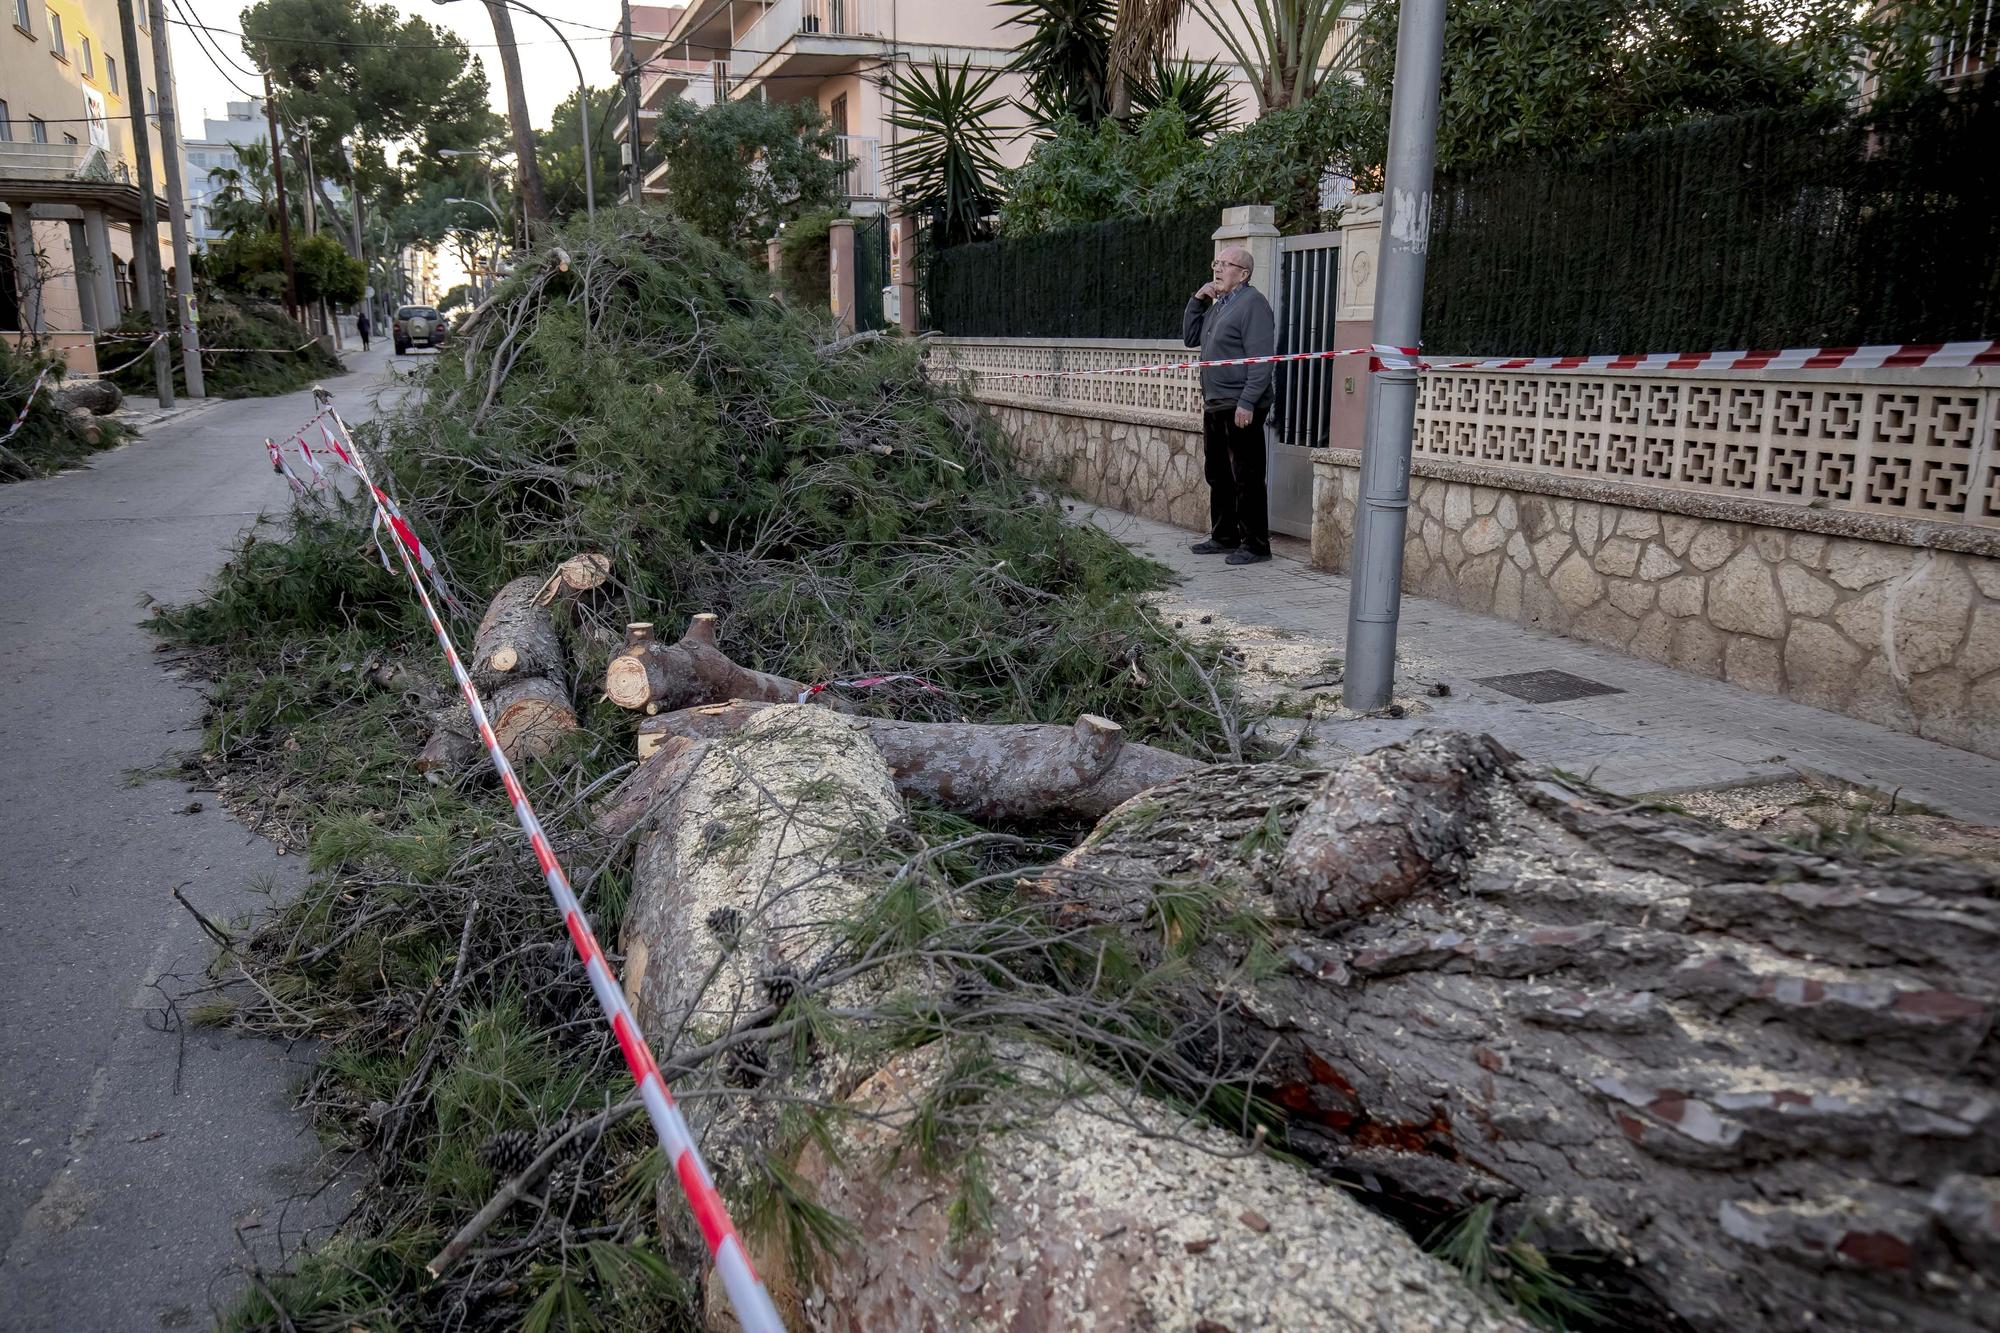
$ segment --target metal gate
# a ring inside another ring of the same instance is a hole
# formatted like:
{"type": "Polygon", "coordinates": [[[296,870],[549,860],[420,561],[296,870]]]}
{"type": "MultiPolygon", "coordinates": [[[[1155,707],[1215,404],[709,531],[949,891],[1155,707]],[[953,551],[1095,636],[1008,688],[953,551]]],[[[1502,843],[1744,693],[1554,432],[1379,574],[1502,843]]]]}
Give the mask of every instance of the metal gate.
{"type": "Polygon", "coordinates": [[[878,213],[871,217],[854,218],[856,330],[880,330],[887,327],[884,308],[884,289],[890,282],[887,220],[884,214],[878,213]]]}
{"type": "MultiPolygon", "coordinates": [[[[1275,368],[1276,400],[1267,422],[1269,510],[1272,530],[1297,537],[1310,538],[1312,520],[1312,451],[1328,446],[1336,363],[1321,361],[1279,363],[1275,368]]],[[[1276,292],[1278,353],[1326,350],[1333,344],[1340,236],[1338,231],[1280,238],[1280,268],[1276,292]]]]}

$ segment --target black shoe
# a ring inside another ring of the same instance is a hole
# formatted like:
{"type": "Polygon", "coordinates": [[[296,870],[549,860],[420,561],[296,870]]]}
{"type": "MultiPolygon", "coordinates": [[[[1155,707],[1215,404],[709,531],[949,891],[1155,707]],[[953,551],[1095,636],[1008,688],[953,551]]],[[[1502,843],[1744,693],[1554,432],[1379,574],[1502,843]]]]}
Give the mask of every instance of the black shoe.
{"type": "Polygon", "coordinates": [[[1227,557],[1226,563],[1230,565],[1246,565],[1267,562],[1272,558],[1271,553],[1267,551],[1261,553],[1248,549],[1237,549],[1227,557]]]}
{"type": "Polygon", "coordinates": [[[1239,551],[1239,545],[1234,542],[1224,543],[1210,538],[1189,547],[1192,553],[1203,555],[1239,551]]]}

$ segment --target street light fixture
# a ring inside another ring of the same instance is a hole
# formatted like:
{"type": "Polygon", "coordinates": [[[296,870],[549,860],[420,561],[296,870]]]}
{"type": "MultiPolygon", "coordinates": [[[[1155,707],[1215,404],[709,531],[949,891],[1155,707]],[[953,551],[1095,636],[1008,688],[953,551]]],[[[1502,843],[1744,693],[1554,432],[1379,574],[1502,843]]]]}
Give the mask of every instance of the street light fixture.
{"type": "MultiPolygon", "coordinates": [[[[587,217],[595,220],[593,157],[591,141],[588,89],[580,62],[573,47],[555,23],[544,14],[519,0],[497,0],[508,7],[522,11],[541,20],[559,40],[571,58],[578,80],[579,119],[584,169],[587,217]]],[[[451,4],[454,0],[433,0],[440,5],[451,4]]]]}
{"type": "Polygon", "coordinates": [[[478,200],[459,197],[446,197],[443,202],[449,205],[470,205],[482,208],[494,219],[496,235],[492,261],[487,276],[487,290],[489,294],[497,281],[500,246],[501,241],[504,237],[504,229],[497,211],[478,200]]]}

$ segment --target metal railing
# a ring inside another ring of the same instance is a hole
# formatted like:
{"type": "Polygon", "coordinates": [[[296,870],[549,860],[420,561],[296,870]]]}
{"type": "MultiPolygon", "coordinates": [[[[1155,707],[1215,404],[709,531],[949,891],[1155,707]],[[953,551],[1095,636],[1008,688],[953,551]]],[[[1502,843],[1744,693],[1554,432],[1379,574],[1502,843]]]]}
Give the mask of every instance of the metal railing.
{"type": "Polygon", "coordinates": [[[0,142],[0,178],[30,181],[70,181],[132,183],[131,166],[121,159],[115,158],[106,150],[87,144],[20,142],[0,142]]]}
{"type": "Polygon", "coordinates": [[[746,76],[797,36],[881,36],[874,0],[777,0],[735,43],[729,59],[729,74],[732,82],[746,76]]]}
{"type": "Polygon", "coordinates": [[[849,160],[842,191],[848,199],[872,200],[881,198],[880,175],[880,141],[878,137],[868,136],[838,135],[836,139],[838,153],[849,160]]]}

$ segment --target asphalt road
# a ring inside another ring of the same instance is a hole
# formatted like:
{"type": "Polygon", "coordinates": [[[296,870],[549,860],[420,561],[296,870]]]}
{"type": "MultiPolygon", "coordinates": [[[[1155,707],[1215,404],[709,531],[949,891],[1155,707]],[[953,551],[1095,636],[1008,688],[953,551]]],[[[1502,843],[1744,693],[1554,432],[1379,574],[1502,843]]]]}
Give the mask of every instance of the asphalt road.
{"type": "MultiPolygon", "coordinates": [[[[131,777],[200,741],[198,689],[172,675],[144,628],[146,598],[182,602],[200,590],[259,511],[284,514],[288,492],[267,465],[261,439],[296,425],[313,411],[309,393],[204,405],[66,476],[0,487],[0,953],[0,1329],[106,1331],[201,1327],[245,1285],[248,1255],[267,1265],[334,1218],[338,1186],[305,1203],[333,1169],[293,1101],[309,1052],[172,1024],[165,1001],[199,983],[211,951],[196,923],[170,896],[176,887],[212,918],[239,917],[299,883],[304,868],[232,820],[214,799],[169,780],[131,777]]],[[[380,342],[350,373],[327,382],[350,419],[365,417],[387,364],[380,342]]]]}

